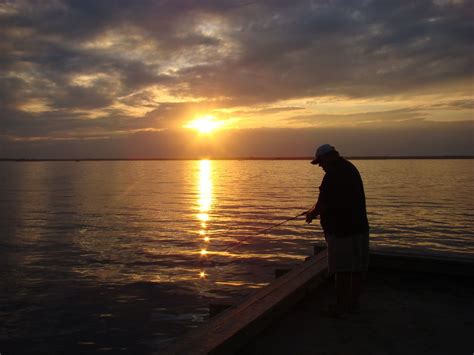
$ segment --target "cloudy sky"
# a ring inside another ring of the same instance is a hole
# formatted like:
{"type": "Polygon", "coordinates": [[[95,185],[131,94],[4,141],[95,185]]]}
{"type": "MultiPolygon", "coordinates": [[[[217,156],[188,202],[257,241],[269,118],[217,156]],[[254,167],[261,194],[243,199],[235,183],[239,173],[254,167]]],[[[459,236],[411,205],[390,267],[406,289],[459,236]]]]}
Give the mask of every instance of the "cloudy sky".
{"type": "Polygon", "coordinates": [[[207,0],[158,0],[154,1],[110,0],[0,1],[0,158],[158,158],[311,156],[317,144],[332,143],[345,155],[437,155],[474,154],[474,45],[474,1],[450,0],[391,1],[207,0]],[[218,124],[218,128],[208,134],[188,127],[192,121],[204,118],[218,124]]]}

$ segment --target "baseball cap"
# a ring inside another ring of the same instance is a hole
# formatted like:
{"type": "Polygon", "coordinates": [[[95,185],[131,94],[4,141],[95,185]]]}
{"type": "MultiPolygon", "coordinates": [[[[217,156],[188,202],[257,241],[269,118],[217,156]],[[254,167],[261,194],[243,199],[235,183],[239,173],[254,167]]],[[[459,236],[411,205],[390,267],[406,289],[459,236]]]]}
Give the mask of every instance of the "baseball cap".
{"type": "Polygon", "coordinates": [[[311,164],[318,164],[321,157],[327,154],[332,152],[336,152],[335,148],[329,144],[323,144],[317,148],[315,155],[315,160],[314,158],[311,162],[311,164]]]}

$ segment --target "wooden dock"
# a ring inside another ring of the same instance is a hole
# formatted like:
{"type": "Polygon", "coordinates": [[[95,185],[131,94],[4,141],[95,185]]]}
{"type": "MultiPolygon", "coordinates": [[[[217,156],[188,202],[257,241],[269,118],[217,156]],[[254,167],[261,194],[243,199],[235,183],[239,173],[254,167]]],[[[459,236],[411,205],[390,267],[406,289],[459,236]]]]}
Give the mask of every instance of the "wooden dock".
{"type": "Polygon", "coordinates": [[[241,303],[223,311],[198,328],[187,334],[177,342],[160,354],[341,354],[349,352],[371,354],[392,354],[391,348],[410,354],[420,352],[420,344],[427,344],[426,350],[430,348],[436,354],[447,349],[453,345],[443,337],[432,335],[446,332],[455,337],[460,350],[474,351],[474,344],[466,334],[474,334],[474,287],[471,280],[474,275],[474,262],[422,256],[372,253],[367,291],[363,296],[362,314],[340,320],[326,319],[319,314],[319,310],[333,297],[332,278],[327,273],[327,251],[315,248],[318,253],[280,277],[268,286],[258,290],[241,303]],[[370,333],[382,335],[381,326],[387,327],[388,333],[381,339],[368,339],[360,345],[360,339],[370,333]],[[395,344],[407,344],[406,338],[413,337],[405,348],[392,345],[387,339],[394,338],[395,344]],[[412,330],[412,316],[419,312],[423,314],[412,330]],[[395,329],[392,325],[391,321],[399,326],[395,329]],[[452,312],[458,308],[461,312],[452,312]],[[408,334],[402,333],[408,329],[408,334]],[[448,344],[445,349],[442,344],[448,344]]]}

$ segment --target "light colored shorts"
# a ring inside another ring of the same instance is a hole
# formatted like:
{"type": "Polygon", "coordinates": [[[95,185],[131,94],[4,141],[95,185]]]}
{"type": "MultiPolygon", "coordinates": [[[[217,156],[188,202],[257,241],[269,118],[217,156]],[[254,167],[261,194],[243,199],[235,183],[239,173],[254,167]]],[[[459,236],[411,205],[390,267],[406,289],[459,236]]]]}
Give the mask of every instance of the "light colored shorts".
{"type": "Polygon", "coordinates": [[[329,273],[340,272],[351,272],[367,271],[369,259],[369,232],[363,232],[340,238],[336,238],[334,234],[326,234],[325,237],[327,243],[328,263],[328,269],[329,273]]]}

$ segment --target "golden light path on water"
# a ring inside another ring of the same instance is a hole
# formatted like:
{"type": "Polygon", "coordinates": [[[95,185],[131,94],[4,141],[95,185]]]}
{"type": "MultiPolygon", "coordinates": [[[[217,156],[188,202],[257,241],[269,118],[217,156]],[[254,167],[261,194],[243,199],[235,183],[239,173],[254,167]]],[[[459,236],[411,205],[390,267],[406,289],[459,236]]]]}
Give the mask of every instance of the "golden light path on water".
{"type": "MultiPolygon", "coordinates": [[[[203,239],[204,243],[209,243],[211,239],[207,235],[207,223],[209,220],[209,211],[211,210],[213,197],[212,192],[213,188],[212,173],[212,162],[209,160],[201,160],[199,163],[199,191],[198,208],[199,212],[196,216],[200,224],[201,229],[199,230],[199,234],[203,239]]],[[[205,257],[208,253],[207,248],[202,248],[199,253],[201,257],[205,257]]],[[[200,270],[199,274],[201,278],[205,278],[207,275],[204,270],[200,270]]]]}
{"type": "MultiPolygon", "coordinates": [[[[228,251],[213,250],[209,250],[209,245],[212,240],[209,235],[208,224],[211,218],[209,213],[212,209],[214,200],[213,191],[214,182],[213,181],[213,161],[205,159],[199,161],[199,170],[197,186],[198,190],[197,208],[196,219],[200,227],[197,233],[202,242],[206,245],[198,250],[198,262],[202,267],[197,270],[200,279],[205,279],[211,276],[204,268],[211,256],[223,256],[229,258],[260,258],[266,256],[262,254],[247,253],[243,255],[241,254],[235,254],[228,251]]],[[[240,286],[247,283],[239,280],[213,281],[217,284],[231,286],[240,286]]],[[[256,283],[252,285],[248,284],[249,288],[257,288],[267,284],[265,283],[256,283]]]]}

